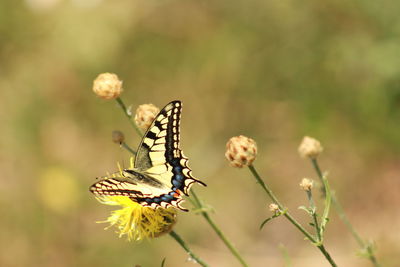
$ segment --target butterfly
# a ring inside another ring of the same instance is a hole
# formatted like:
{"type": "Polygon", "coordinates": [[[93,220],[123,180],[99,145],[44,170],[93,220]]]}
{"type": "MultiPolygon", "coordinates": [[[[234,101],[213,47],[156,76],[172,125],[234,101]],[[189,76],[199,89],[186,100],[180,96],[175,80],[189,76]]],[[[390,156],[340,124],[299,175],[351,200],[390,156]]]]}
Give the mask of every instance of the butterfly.
{"type": "Polygon", "coordinates": [[[133,169],[124,169],[117,173],[112,177],[103,178],[90,187],[90,191],[94,194],[100,196],[126,196],[145,207],[157,208],[161,207],[165,208],[174,207],[187,212],[187,210],[180,205],[183,201],[183,194],[188,196],[190,187],[196,182],[206,187],[206,184],[194,178],[188,165],[188,158],[185,157],[179,146],[180,138],[180,122],[182,106],[181,101],[172,101],[165,106],[155,118],[142,139],[137,151],[134,163],[133,169]]]}

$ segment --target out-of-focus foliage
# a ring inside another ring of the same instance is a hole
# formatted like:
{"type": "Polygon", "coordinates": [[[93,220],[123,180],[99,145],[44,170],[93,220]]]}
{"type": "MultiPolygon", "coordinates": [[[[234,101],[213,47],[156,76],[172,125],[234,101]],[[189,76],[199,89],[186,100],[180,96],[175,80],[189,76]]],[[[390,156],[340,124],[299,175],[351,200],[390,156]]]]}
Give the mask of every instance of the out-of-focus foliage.
{"type": "MultiPolygon", "coordinates": [[[[268,202],[251,180],[249,171],[230,168],[224,158],[225,143],[232,136],[244,134],[258,141],[259,156],[255,163],[270,184],[294,213],[307,200],[297,186],[303,176],[316,178],[309,163],[299,158],[296,149],[304,134],[319,138],[325,149],[321,159],[323,168],[330,170],[331,182],[355,226],[362,235],[377,240],[378,257],[392,267],[399,261],[399,216],[400,86],[400,2],[393,0],[264,1],[132,0],[111,1],[101,0],[1,0],[0,5],[0,115],[1,122],[0,161],[2,176],[0,187],[1,221],[0,266],[159,266],[164,256],[169,266],[190,266],[182,249],[168,237],[137,244],[118,239],[113,230],[103,231],[104,225],[94,223],[108,216],[109,210],[96,202],[87,189],[96,177],[116,169],[116,160],[127,166],[129,154],[111,142],[111,130],[123,130],[129,144],[135,147],[139,140],[114,102],[97,99],[91,91],[92,80],[101,72],[116,72],[124,83],[123,98],[135,109],[139,104],[152,103],[160,107],[174,99],[183,100],[182,146],[189,157],[195,175],[207,183],[209,187],[196,190],[216,211],[215,218],[252,266],[283,266],[284,259],[277,244],[284,243],[295,266],[323,266],[325,260],[283,220],[273,220],[260,233],[258,227],[263,218],[269,216],[268,202]]],[[[235,262],[210,228],[193,213],[180,214],[176,229],[199,255],[214,266],[234,266],[235,262]]],[[[340,266],[369,266],[367,261],[355,257],[356,243],[334,214],[328,226],[327,247],[340,266]]]]}

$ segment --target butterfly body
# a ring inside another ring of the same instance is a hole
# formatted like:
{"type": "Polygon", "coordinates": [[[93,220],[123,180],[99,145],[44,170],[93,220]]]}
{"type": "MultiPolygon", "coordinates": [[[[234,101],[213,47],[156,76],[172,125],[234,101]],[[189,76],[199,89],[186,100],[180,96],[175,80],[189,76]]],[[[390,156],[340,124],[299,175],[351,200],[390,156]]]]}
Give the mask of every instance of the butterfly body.
{"type": "Polygon", "coordinates": [[[183,154],[179,147],[180,133],[179,129],[182,103],[179,101],[172,101],[164,107],[156,117],[144,136],[138,148],[133,169],[127,169],[123,170],[113,177],[103,179],[92,185],[90,189],[95,195],[122,196],[126,196],[144,206],[155,208],[161,207],[166,208],[172,206],[182,210],[187,211],[180,205],[183,200],[182,194],[188,195],[190,187],[196,182],[205,185],[204,183],[194,178],[191,174],[191,170],[188,166],[188,160],[183,154]]]}

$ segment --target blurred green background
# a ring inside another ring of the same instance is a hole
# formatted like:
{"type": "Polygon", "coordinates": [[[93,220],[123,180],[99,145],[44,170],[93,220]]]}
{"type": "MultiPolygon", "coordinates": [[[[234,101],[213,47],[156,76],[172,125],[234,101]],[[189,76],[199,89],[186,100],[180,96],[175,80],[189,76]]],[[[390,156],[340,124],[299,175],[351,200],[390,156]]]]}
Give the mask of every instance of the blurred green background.
{"type": "MultiPolygon", "coordinates": [[[[267,207],[270,202],[255,183],[248,170],[231,169],[224,157],[226,141],[232,136],[244,134],[258,141],[259,153],[255,165],[286,206],[306,225],[308,218],[296,208],[307,203],[298,185],[302,177],[317,178],[309,162],[298,157],[297,148],[304,134],[320,139],[325,149],[320,160],[323,169],[329,171],[331,183],[351,220],[362,236],[376,241],[378,257],[386,266],[399,266],[400,143],[400,2],[393,0],[264,1],[260,0],[235,1],[181,0],[27,0],[23,1],[1,0],[0,5],[0,113],[1,124],[0,159],[2,174],[0,186],[1,219],[0,266],[159,266],[165,256],[167,266],[193,266],[182,249],[168,236],[136,244],[118,238],[113,229],[103,230],[106,225],[94,223],[106,219],[112,208],[99,204],[87,190],[95,178],[116,169],[116,162],[127,165],[129,154],[111,142],[111,130],[125,131],[128,143],[135,147],[140,141],[115,102],[98,99],[91,90],[92,81],[100,72],[115,72],[124,82],[123,98],[134,110],[139,104],[152,103],[161,107],[171,100],[180,99],[184,104],[181,128],[182,147],[189,158],[194,175],[208,184],[207,188],[196,187],[197,193],[216,210],[214,218],[252,266],[284,266],[284,260],[278,244],[285,246],[295,266],[328,266],[322,255],[282,218],[272,221],[260,232],[258,228],[261,221],[270,215],[267,207]]],[[[200,217],[193,213],[181,213],[175,229],[188,242],[193,250],[212,266],[239,266],[210,228],[200,217]]],[[[357,245],[333,210],[326,239],[327,248],[340,266],[371,266],[368,261],[356,257],[357,245]]]]}

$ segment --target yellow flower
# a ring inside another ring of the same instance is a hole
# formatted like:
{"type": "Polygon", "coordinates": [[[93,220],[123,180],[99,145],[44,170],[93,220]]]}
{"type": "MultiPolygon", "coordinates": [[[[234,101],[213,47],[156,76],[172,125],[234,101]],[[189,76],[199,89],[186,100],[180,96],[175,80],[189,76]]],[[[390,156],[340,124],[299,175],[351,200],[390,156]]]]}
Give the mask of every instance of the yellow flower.
{"type": "MultiPolygon", "coordinates": [[[[98,201],[103,204],[115,206],[121,206],[121,209],[114,210],[108,218],[103,222],[110,223],[110,226],[105,229],[107,229],[112,226],[117,226],[117,232],[120,237],[126,236],[129,241],[133,240],[138,241],[148,238],[154,238],[170,232],[176,222],[177,216],[177,211],[174,207],[166,208],[159,207],[155,209],[149,207],[145,207],[125,196],[106,196],[96,196],[98,201]]],[[[133,164],[134,160],[131,156],[130,161],[130,168],[133,169],[133,164]]],[[[121,176],[122,170],[118,163],[119,172],[121,176]]],[[[111,177],[116,177],[116,174],[112,174],[111,177]]]]}
{"type": "Polygon", "coordinates": [[[160,208],[154,209],[149,207],[145,207],[133,201],[129,197],[123,196],[98,196],[97,198],[102,204],[117,206],[121,206],[121,209],[115,210],[112,213],[105,222],[111,223],[110,226],[116,226],[120,237],[127,236],[128,240],[140,241],[146,238],[154,238],[170,232],[176,221],[177,213],[176,209],[172,208],[160,208]]]}

